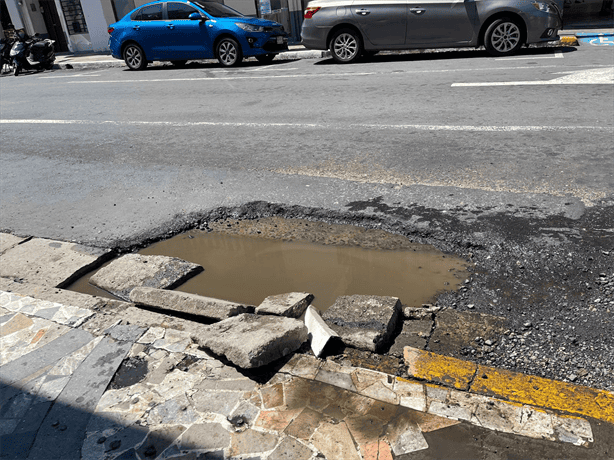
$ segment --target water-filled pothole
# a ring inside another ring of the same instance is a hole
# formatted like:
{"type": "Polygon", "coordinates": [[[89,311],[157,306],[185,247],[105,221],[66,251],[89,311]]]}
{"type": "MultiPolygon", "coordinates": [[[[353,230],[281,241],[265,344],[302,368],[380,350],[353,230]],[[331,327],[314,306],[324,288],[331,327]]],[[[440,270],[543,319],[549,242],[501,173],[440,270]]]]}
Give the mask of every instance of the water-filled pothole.
{"type": "MultiPolygon", "coordinates": [[[[407,238],[378,230],[369,230],[347,225],[334,225],[295,219],[268,218],[250,221],[223,221],[210,225],[210,231],[194,230],[154,244],[141,250],[140,254],[172,256],[203,265],[204,271],[180,286],[176,290],[253,305],[259,305],[267,296],[294,291],[307,292],[314,294],[313,305],[323,312],[332,305],[338,296],[358,294],[396,296],[406,305],[419,305],[429,302],[440,292],[456,288],[466,277],[466,261],[455,256],[444,254],[431,246],[412,243],[407,238]]],[[[71,286],[71,290],[100,295],[100,291],[87,284],[88,275],[71,286]]]]}

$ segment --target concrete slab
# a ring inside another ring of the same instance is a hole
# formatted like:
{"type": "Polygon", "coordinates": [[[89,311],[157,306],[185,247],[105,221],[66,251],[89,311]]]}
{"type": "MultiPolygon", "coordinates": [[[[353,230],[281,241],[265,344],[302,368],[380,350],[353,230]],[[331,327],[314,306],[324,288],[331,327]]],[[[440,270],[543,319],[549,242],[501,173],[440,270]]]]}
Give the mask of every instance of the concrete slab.
{"type": "Polygon", "coordinates": [[[13,280],[5,278],[0,278],[0,291],[12,292],[38,299],[71,306],[77,306],[87,309],[94,309],[103,305],[108,299],[102,298],[80,293],[58,288],[39,285],[37,284],[17,282],[13,280]]]}
{"type": "Polygon", "coordinates": [[[77,244],[36,238],[14,247],[5,252],[0,260],[0,277],[18,279],[25,282],[51,287],[64,287],[104,262],[110,255],[110,250],[84,246],[77,244]]]}
{"type": "Polygon", "coordinates": [[[338,334],[346,345],[375,352],[380,352],[388,345],[399,320],[402,316],[400,300],[395,297],[353,295],[353,296],[340,296],[333,305],[323,314],[323,318],[327,325],[338,334]]]}
{"type": "Polygon", "coordinates": [[[314,298],[312,294],[300,292],[293,292],[291,293],[280,294],[267,297],[256,309],[256,314],[269,314],[297,318],[301,316],[314,298]]]}
{"type": "Polygon", "coordinates": [[[308,338],[308,332],[304,324],[296,319],[272,316],[264,316],[253,314],[243,314],[209,326],[205,335],[193,336],[194,340],[202,346],[209,349],[218,355],[222,355],[236,365],[243,368],[251,368],[263,366],[287,355],[299,348],[308,338]]]}
{"type": "Polygon", "coordinates": [[[127,254],[113,261],[103,268],[90,278],[89,282],[93,285],[107,291],[116,296],[126,301],[130,301],[130,293],[134,288],[142,286],[163,289],[172,289],[203,270],[202,266],[182,260],[178,258],[163,256],[146,256],[138,254],[127,254]]]}
{"type": "Polygon", "coordinates": [[[305,323],[311,337],[311,348],[314,354],[319,357],[328,343],[331,339],[340,337],[336,332],[332,330],[320,316],[315,308],[311,306],[309,306],[306,311],[305,316],[305,323]]]}
{"type": "Polygon", "coordinates": [[[225,319],[244,313],[253,313],[255,307],[227,301],[178,291],[172,291],[148,287],[136,287],[130,293],[130,300],[138,305],[142,305],[151,306],[172,312],[179,312],[202,317],[207,320],[215,320],[219,321],[225,319]]]}
{"type": "Polygon", "coordinates": [[[18,245],[26,240],[25,238],[18,237],[8,233],[0,233],[0,254],[2,254],[6,251],[18,245]]]}

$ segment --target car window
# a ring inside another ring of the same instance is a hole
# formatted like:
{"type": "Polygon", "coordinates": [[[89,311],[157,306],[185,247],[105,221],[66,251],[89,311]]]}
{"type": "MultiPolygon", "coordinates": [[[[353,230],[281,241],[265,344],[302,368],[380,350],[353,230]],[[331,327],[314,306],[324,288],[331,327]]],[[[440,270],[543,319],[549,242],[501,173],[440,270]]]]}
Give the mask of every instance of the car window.
{"type": "Polygon", "coordinates": [[[132,17],[133,20],[142,21],[163,20],[162,11],[162,4],[156,4],[154,5],[147,6],[138,11],[134,17],[132,17]]]}
{"type": "Polygon", "coordinates": [[[167,8],[168,20],[189,19],[189,15],[193,13],[198,13],[201,15],[199,11],[193,7],[189,5],[182,3],[178,3],[170,2],[167,4],[167,8]]]}
{"type": "Polygon", "coordinates": [[[208,14],[214,17],[222,18],[227,17],[243,17],[243,14],[229,7],[219,3],[215,2],[206,2],[201,1],[197,2],[192,2],[200,7],[208,14]]]}

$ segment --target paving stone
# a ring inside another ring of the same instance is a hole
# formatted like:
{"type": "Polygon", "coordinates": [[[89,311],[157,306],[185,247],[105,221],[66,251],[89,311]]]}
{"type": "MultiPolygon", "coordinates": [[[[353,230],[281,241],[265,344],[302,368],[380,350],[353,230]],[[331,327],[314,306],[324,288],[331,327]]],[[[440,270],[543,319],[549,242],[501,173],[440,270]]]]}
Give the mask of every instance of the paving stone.
{"type": "Polygon", "coordinates": [[[188,428],[181,438],[181,450],[199,449],[206,450],[228,448],[230,445],[230,434],[220,423],[204,423],[200,424],[195,424],[188,428]]]}
{"type": "Polygon", "coordinates": [[[1,254],[23,242],[27,239],[20,237],[7,233],[0,232],[0,254],[1,254]]]}
{"type": "Polygon", "coordinates": [[[538,410],[529,406],[523,406],[521,411],[520,418],[513,428],[512,428],[515,433],[526,436],[547,439],[553,439],[554,437],[553,419],[557,418],[551,414],[544,411],[538,410]]]}
{"type": "Polygon", "coordinates": [[[268,430],[280,432],[283,432],[290,423],[301,411],[301,409],[283,410],[276,409],[278,410],[262,410],[259,415],[255,423],[255,426],[268,430]]]}
{"type": "Polygon", "coordinates": [[[113,338],[117,340],[124,341],[134,342],[147,330],[144,328],[142,328],[135,325],[116,325],[106,330],[105,333],[109,334],[113,338]]]}
{"type": "Polygon", "coordinates": [[[263,406],[266,409],[277,407],[283,405],[284,401],[283,394],[283,384],[279,383],[277,384],[262,388],[260,392],[261,393],[263,406]]]}
{"type": "Polygon", "coordinates": [[[313,434],[315,430],[324,419],[324,416],[320,413],[308,408],[304,408],[301,412],[287,427],[284,431],[285,434],[304,440],[309,440],[313,434]]]}
{"type": "Polygon", "coordinates": [[[387,347],[398,322],[402,318],[401,304],[398,298],[392,297],[355,295],[353,296],[341,296],[336,301],[322,316],[328,326],[338,334],[346,345],[375,352],[379,352],[387,347]]]}
{"type": "Polygon", "coordinates": [[[169,446],[173,443],[178,436],[185,431],[185,427],[181,425],[174,425],[172,426],[156,427],[149,432],[147,438],[137,450],[138,455],[142,459],[147,458],[155,458],[159,455],[169,446]]]}
{"type": "Polygon", "coordinates": [[[60,459],[79,458],[82,440],[85,436],[85,431],[92,413],[115,372],[130,349],[131,344],[127,343],[115,342],[105,337],[85,359],[77,369],[68,383],[64,388],[46,417],[37,435],[31,450],[29,459],[60,459]],[[56,443],[59,433],[64,442],[56,443]]]}
{"type": "Polygon", "coordinates": [[[315,357],[296,354],[278,371],[281,373],[288,373],[295,376],[310,379],[314,379],[320,367],[322,362],[315,357]]]}
{"type": "Polygon", "coordinates": [[[435,328],[429,342],[429,348],[431,352],[445,354],[452,350],[460,350],[464,347],[475,346],[475,337],[482,337],[486,340],[497,341],[505,328],[505,318],[498,317],[491,315],[469,312],[461,312],[454,310],[446,309],[437,313],[435,323],[435,328]]]}
{"type": "Polygon", "coordinates": [[[236,406],[241,398],[241,393],[232,391],[199,391],[192,395],[190,397],[195,409],[199,412],[204,413],[216,413],[228,417],[236,406]]]}
{"type": "Polygon", "coordinates": [[[105,304],[106,299],[63,289],[45,286],[29,283],[18,282],[5,278],[0,278],[0,290],[10,292],[37,299],[58,303],[64,305],[77,306],[91,310],[101,306],[105,304]]]}
{"type": "Polygon", "coordinates": [[[80,348],[93,339],[93,336],[87,332],[77,329],[73,329],[48,344],[33,351],[0,367],[0,375],[2,375],[2,383],[6,385],[12,385],[33,374],[43,368],[56,362],[68,353],[70,353],[80,348]]]}
{"type": "MultiPolygon", "coordinates": [[[[106,452],[116,451],[118,453],[124,451],[131,450],[133,453],[135,448],[145,439],[149,432],[148,428],[137,425],[131,425],[133,426],[126,427],[120,430],[116,433],[106,438],[106,440],[102,443],[106,452]]],[[[124,454],[127,455],[134,455],[132,454],[124,454]]]]}
{"type": "Polygon", "coordinates": [[[255,421],[258,417],[261,410],[253,404],[247,401],[241,401],[237,407],[231,412],[231,417],[241,417],[246,425],[253,425],[255,421]]]}
{"type": "Polygon", "coordinates": [[[323,363],[317,373],[315,380],[348,390],[356,392],[357,391],[351,374],[354,370],[354,368],[346,367],[328,361],[323,363]]]}
{"type": "Polygon", "coordinates": [[[235,456],[268,452],[275,448],[278,441],[277,435],[272,434],[249,429],[245,431],[237,433],[231,433],[231,445],[229,450],[230,456],[235,456]]]}
{"type": "Polygon", "coordinates": [[[306,308],[305,317],[305,324],[311,337],[311,348],[314,354],[319,357],[322,353],[329,342],[333,339],[339,337],[339,335],[329,327],[326,323],[320,316],[315,308],[311,306],[306,308]]]}
{"type": "Polygon", "coordinates": [[[95,286],[105,290],[126,301],[130,301],[130,292],[137,287],[150,287],[162,289],[172,289],[203,270],[202,266],[185,261],[177,258],[164,256],[148,256],[137,254],[128,254],[118,258],[101,269],[88,281],[95,286]]]}
{"type": "Polygon", "coordinates": [[[407,419],[388,427],[387,437],[390,441],[391,448],[395,455],[398,456],[426,449],[428,449],[429,446],[420,429],[414,422],[407,421],[407,419]]]}
{"type": "Polygon", "coordinates": [[[333,424],[325,422],[318,427],[311,440],[312,444],[321,452],[323,453],[327,460],[360,460],[360,455],[357,451],[349,431],[345,423],[341,422],[337,424],[333,424]]]}
{"type": "Polygon", "coordinates": [[[429,319],[424,320],[408,320],[404,321],[402,330],[396,338],[388,353],[394,356],[402,356],[404,348],[408,346],[410,347],[424,349],[426,346],[427,340],[430,335],[433,325],[433,321],[429,319]]]}
{"type": "Polygon", "coordinates": [[[418,383],[396,377],[394,385],[394,391],[398,396],[400,405],[411,409],[424,412],[426,409],[426,397],[423,385],[418,383]]]}
{"type": "Polygon", "coordinates": [[[423,433],[427,433],[435,431],[462,423],[459,421],[446,418],[422,412],[416,412],[412,414],[413,419],[423,433]]]}
{"type": "Polygon", "coordinates": [[[51,287],[64,287],[106,260],[110,254],[110,250],[83,246],[78,244],[62,242],[38,238],[33,239],[13,247],[2,254],[0,261],[0,277],[20,279],[25,282],[51,287]]]}
{"type": "Polygon", "coordinates": [[[575,417],[561,416],[553,416],[552,419],[554,432],[558,440],[564,442],[571,443],[575,445],[588,447],[594,440],[590,423],[586,420],[575,417]]]}
{"type": "Polygon", "coordinates": [[[223,320],[237,315],[243,313],[253,313],[254,307],[233,302],[177,291],[172,291],[148,287],[135,287],[130,293],[130,300],[138,305],[142,305],[151,306],[172,312],[179,312],[202,317],[211,320],[223,320]]]}
{"type": "Polygon", "coordinates": [[[189,425],[199,420],[200,417],[196,413],[185,395],[181,395],[173,399],[170,399],[156,406],[150,410],[147,422],[150,425],[172,424],[173,423],[185,425],[189,425]]]}
{"type": "Polygon", "coordinates": [[[309,448],[297,440],[289,437],[285,437],[268,457],[268,460],[298,460],[309,459],[313,454],[309,448]]]}
{"type": "Polygon", "coordinates": [[[13,316],[10,320],[0,327],[0,336],[6,336],[14,333],[23,329],[28,328],[35,323],[29,317],[19,313],[13,316]]]}
{"type": "Polygon", "coordinates": [[[202,336],[193,336],[194,340],[204,347],[209,349],[218,355],[223,355],[234,364],[242,368],[251,368],[263,366],[285,356],[299,348],[308,338],[307,329],[302,322],[295,319],[275,316],[265,316],[253,314],[243,314],[209,326],[206,333],[202,336]]]}
{"type": "Polygon", "coordinates": [[[166,330],[162,327],[150,327],[137,341],[138,343],[145,344],[149,344],[153,343],[157,340],[163,338],[166,330]]]}
{"type": "Polygon", "coordinates": [[[384,426],[379,418],[372,415],[364,415],[360,416],[349,417],[344,420],[353,438],[359,445],[368,444],[373,442],[377,443],[378,439],[384,434],[384,426]]]}
{"type": "Polygon", "coordinates": [[[310,304],[314,297],[312,294],[300,292],[294,292],[290,293],[280,294],[267,297],[256,309],[256,314],[266,314],[282,316],[295,318],[299,318],[305,311],[310,304]]]}

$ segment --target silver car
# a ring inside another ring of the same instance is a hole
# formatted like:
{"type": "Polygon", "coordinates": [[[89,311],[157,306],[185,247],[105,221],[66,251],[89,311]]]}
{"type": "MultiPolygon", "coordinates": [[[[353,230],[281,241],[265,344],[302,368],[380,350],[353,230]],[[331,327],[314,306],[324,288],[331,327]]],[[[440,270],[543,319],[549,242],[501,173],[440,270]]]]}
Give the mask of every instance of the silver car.
{"type": "Polygon", "coordinates": [[[483,45],[490,54],[497,56],[513,55],[525,44],[529,44],[557,40],[562,21],[563,0],[314,0],[309,2],[305,10],[301,34],[303,43],[307,48],[324,50],[330,49],[333,59],[340,63],[350,63],[381,50],[396,50],[401,49],[475,47],[483,45]]]}

